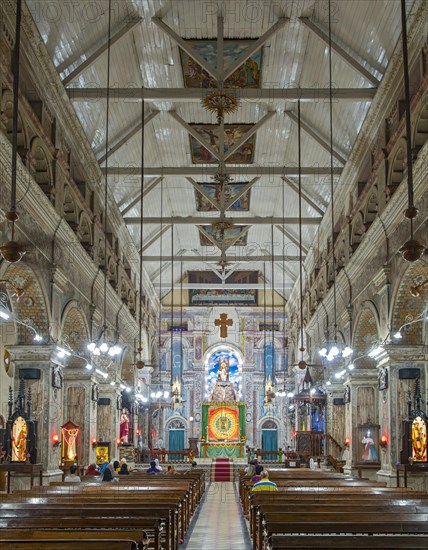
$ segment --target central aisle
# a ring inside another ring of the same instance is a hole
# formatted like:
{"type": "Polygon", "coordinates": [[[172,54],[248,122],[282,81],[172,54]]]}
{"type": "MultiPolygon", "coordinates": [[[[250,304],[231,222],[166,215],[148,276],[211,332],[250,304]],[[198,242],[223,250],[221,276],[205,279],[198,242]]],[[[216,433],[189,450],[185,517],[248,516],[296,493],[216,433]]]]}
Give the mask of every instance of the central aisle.
{"type": "Polygon", "coordinates": [[[234,483],[230,482],[211,483],[207,489],[205,499],[201,504],[187,534],[183,548],[187,550],[251,550],[251,544],[247,528],[243,517],[238,495],[234,483]]]}

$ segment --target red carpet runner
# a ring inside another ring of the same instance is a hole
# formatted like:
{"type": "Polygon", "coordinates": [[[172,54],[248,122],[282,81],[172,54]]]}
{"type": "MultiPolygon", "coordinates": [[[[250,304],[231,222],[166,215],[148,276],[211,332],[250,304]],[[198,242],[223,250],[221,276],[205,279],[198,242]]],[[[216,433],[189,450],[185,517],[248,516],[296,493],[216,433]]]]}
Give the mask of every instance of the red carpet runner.
{"type": "Polygon", "coordinates": [[[233,463],[227,458],[214,458],[211,467],[211,481],[217,481],[226,482],[233,481],[233,463]]]}

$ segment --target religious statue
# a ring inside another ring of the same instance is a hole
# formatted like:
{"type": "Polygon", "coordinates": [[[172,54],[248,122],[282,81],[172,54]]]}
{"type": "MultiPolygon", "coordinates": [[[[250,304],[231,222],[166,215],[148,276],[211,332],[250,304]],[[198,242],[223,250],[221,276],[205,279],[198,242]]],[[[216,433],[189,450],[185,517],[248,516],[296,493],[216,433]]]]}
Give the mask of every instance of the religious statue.
{"type": "Polygon", "coordinates": [[[427,444],[426,423],[422,418],[418,416],[412,423],[412,457],[413,461],[427,461],[427,444]]]}
{"type": "Polygon", "coordinates": [[[19,416],[15,421],[13,426],[12,433],[12,461],[25,462],[27,457],[27,425],[25,419],[19,416]]]}
{"type": "Polygon", "coordinates": [[[67,457],[68,460],[75,460],[77,454],[76,447],[76,441],[78,432],[77,428],[73,430],[69,430],[67,444],[68,444],[67,457]]]}
{"type": "Polygon", "coordinates": [[[218,379],[218,381],[229,381],[229,362],[227,358],[221,358],[219,362],[218,379]]]}
{"type": "Polygon", "coordinates": [[[362,455],[362,459],[366,462],[376,462],[378,461],[378,457],[375,449],[374,442],[371,436],[371,432],[367,430],[366,436],[362,439],[362,443],[365,445],[363,454],[362,455]]]}
{"type": "Polygon", "coordinates": [[[122,411],[120,421],[120,439],[122,443],[128,443],[129,427],[129,418],[127,409],[122,409],[122,411]]]}
{"type": "Polygon", "coordinates": [[[378,389],[381,390],[386,390],[388,387],[388,371],[386,367],[382,367],[379,369],[378,378],[378,389]]]}

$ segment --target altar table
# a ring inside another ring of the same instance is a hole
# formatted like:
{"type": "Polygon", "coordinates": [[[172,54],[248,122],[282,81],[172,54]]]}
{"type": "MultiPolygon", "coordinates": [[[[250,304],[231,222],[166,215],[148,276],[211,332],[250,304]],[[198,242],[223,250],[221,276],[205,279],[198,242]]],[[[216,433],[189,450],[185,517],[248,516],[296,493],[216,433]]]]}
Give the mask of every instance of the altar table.
{"type": "Polygon", "coordinates": [[[203,458],[244,458],[244,453],[245,445],[242,443],[217,443],[201,443],[202,454],[203,458]]]}

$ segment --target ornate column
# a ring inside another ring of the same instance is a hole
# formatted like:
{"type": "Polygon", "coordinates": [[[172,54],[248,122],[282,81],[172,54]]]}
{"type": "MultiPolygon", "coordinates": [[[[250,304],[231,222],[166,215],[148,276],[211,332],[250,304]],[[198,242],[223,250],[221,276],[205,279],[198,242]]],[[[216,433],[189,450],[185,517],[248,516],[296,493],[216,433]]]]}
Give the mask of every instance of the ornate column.
{"type": "Polygon", "coordinates": [[[112,459],[118,457],[116,439],[119,438],[120,429],[119,425],[121,404],[120,401],[120,390],[107,383],[99,384],[99,389],[97,423],[98,440],[110,443],[110,458],[112,459]]]}
{"type": "Polygon", "coordinates": [[[354,464],[361,458],[363,450],[361,441],[356,440],[357,434],[357,426],[370,421],[374,423],[378,422],[377,373],[377,369],[355,369],[344,382],[345,390],[345,437],[350,437],[349,453],[346,464],[344,468],[345,473],[355,473],[354,464]]]}
{"type": "Polygon", "coordinates": [[[31,387],[32,404],[31,409],[32,415],[37,422],[37,462],[42,463],[46,472],[44,475],[49,478],[61,475],[59,468],[60,448],[53,446],[53,435],[60,435],[60,427],[63,422],[63,398],[64,394],[63,381],[63,368],[55,364],[53,360],[55,348],[51,345],[18,345],[8,347],[15,370],[15,376],[11,383],[14,387],[14,395],[17,395],[19,379],[23,378],[25,382],[26,393],[31,387]]]}
{"type": "Polygon", "coordinates": [[[427,373],[428,346],[409,346],[397,344],[391,344],[385,347],[387,355],[381,367],[387,370],[386,388],[379,391],[379,413],[380,435],[385,434],[389,440],[385,449],[381,449],[382,460],[382,468],[378,475],[379,479],[391,478],[390,484],[395,485],[395,465],[399,460],[402,442],[401,423],[407,416],[407,390],[409,386],[413,396],[415,377],[409,378],[415,374],[403,369],[418,369],[420,373],[421,387],[424,393],[426,387],[427,373]]]}
{"type": "Polygon", "coordinates": [[[95,461],[95,452],[92,445],[91,440],[94,436],[99,441],[99,436],[97,428],[97,421],[98,405],[97,401],[99,388],[96,382],[95,377],[91,372],[86,369],[76,368],[66,368],[64,371],[64,411],[63,415],[64,423],[70,420],[80,427],[80,456],[78,457],[80,465],[85,466],[95,461]]]}

